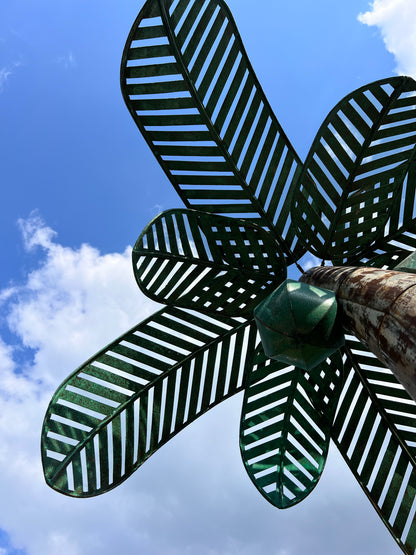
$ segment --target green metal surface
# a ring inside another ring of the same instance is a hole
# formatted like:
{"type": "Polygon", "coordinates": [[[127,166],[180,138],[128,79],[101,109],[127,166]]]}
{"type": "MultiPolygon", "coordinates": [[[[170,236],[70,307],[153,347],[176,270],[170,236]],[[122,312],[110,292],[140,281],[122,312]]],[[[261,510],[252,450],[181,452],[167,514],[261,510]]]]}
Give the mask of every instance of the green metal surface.
{"type": "Polygon", "coordinates": [[[406,224],[413,221],[413,210],[415,190],[409,171],[414,173],[414,161],[416,150],[416,136],[412,112],[416,107],[416,82],[408,77],[394,77],[372,83],[360,88],[344,98],[329,114],[318,132],[306,160],[294,194],[293,217],[300,239],[308,250],[320,258],[338,264],[349,260],[361,253],[374,254],[378,248],[400,238],[406,230],[406,224]],[[406,221],[401,223],[399,216],[402,199],[405,203],[406,221]],[[390,230],[385,238],[385,229],[390,230]]]}
{"type": "Polygon", "coordinates": [[[290,365],[294,365],[305,370],[311,370],[324,361],[342,347],[344,343],[344,334],[341,323],[337,317],[337,304],[335,294],[327,290],[291,280],[287,280],[255,308],[254,315],[257,326],[259,330],[264,351],[267,356],[290,365]]]}
{"type": "Polygon", "coordinates": [[[108,491],[121,483],[160,447],[195,419],[220,402],[241,390],[244,370],[250,366],[250,355],[256,344],[256,330],[253,321],[219,316],[209,317],[181,309],[165,308],[123,335],[76,370],[57,390],[47,410],[42,435],[42,456],[46,481],[54,489],[72,497],[91,497],[108,491]],[[217,375],[216,360],[219,367],[217,375]]]}
{"type": "Polygon", "coordinates": [[[200,2],[162,0],[149,0],[143,7],[131,30],[124,50],[121,67],[121,86],[125,102],[132,116],[164,171],[187,207],[225,215],[236,215],[268,229],[291,261],[298,259],[304,251],[291,224],[290,203],[293,187],[301,168],[301,162],[276,118],[252,69],[230,11],[223,0],[200,2]]]}
{"type": "Polygon", "coordinates": [[[144,293],[155,301],[211,313],[219,313],[234,316],[242,315],[252,317],[254,307],[275,289],[286,277],[286,267],[283,254],[278,245],[266,231],[246,221],[188,210],[171,210],[160,215],[144,229],[133,249],[133,266],[137,283],[144,293]]]}
{"type": "Polygon", "coordinates": [[[121,64],[121,86],[126,105],[154,155],[187,208],[162,213],[146,227],[133,248],[133,267],[137,283],[147,296],[169,305],[110,344],[74,372],[57,390],[46,413],[42,434],[42,456],[46,482],[54,489],[74,497],[96,496],[117,486],[174,435],[218,403],[244,389],[240,436],[241,454],[249,476],[264,497],[277,507],[293,506],[309,494],[320,478],[331,438],[403,552],[414,555],[416,547],[416,405],[390,371],[351,335],[343,347],[333,298],[323,305],[323,290],[305,293],[294,305],[283,296],[276,301],[272,293],[286,278],[286,266],[298,261],[307,249],[323,260],[359,266],[408,268],[414,261],[403,260],[416,250],[415,81],[400,76],[372,83],[350,94],[333,109],[322,125],[303,166],[272,111],[249,62],[231,14],[223,0],[147,0],[128,37],[121,64]],[[278,356],[291,345],[290,354],[283,363],[265,356],[252,313],[258,305],[267,312],[266,325],[273,328],[272,338],[264,336],[264,348],[270,356],[277,343],[278,356]]]}
{"type": "Polygon", "coordinates": [[[362,259],[358,261],[357,266],[363,266],[379,268],[387,270],[395,269],[399,263],[405,259],[410,252],[406,250],[397,246],[397,244],[392,244],[390,245],[386,245],[384,249],[376,249],[381,252],[368,258],[362,259]]]}
{"type": "Polygon", "coordinates": [[[387,368],[365,347],[353,337],[347,338],[346,359],[344,363],[345,381],[331,436],[357,480],[387,527],[404,553],[411,554],[415,553],[416,537],[416,522],[415,515],[416,493],[416,404],[387,368]]]}
{"type": "MultiPolygon", "coordinates": [[[[378,239],[374,245],[364,253],[364,257],[359,258],[366,264],[369,257],[370,261],[377,254],[387,254],[393,250],[398,251],[400,260],[401,260],[416,250],[416,239],[415,235],[416,223],[416,162],[414,159],[410,165],[408,173],[401,186],[394,193],[392,200],[392,208],[389,219],[382,235],[378,239]]],[[[412,125],[408,132],[414,139],[415,133],[412,125]]],[[[349,262],[354,265],[358,260],[354,259],[349,262]]],[[[408,112],[407,117],[411,119],[414,116],[408,112]]],[[[416,99],[414,95],[411,99],[416,99]]],[[[394,267],[393,263],[390,268],[394,267]]]]}
{"type": "Polygon", "coordinates": [[[301,369],[268,359],[260,348],[254,359],[253,371],[248,374],[245,388],[240,429],[240,446],[242,458],[247,472],[257,489],[270,503],[281,509],[290,507],[302,501],[317,485],[325,464],[330,441],[332,421],[342,387],[342,362],[340,354],[319,365],[316,373],[307,374],[301,369]],[[314,381],[315,374],[319,381],[314,381]]]}

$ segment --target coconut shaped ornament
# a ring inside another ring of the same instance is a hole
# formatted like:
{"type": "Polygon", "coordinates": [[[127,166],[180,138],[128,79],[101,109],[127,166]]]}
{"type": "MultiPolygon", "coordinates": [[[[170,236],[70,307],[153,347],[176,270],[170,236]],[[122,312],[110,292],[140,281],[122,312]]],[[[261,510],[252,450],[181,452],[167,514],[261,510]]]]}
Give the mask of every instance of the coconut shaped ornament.
{"type": "Polygon", "coordinates": [[[331,291],[289,279],[284,282],[270,295],[257,306],[254,312],[255,319],[260,335],[264,351],[268,357],[306,370],[310,370],[325,360],[339,349],[344,343],[344,334],[338,316],[337,303],[335,294],[331,291]]]}

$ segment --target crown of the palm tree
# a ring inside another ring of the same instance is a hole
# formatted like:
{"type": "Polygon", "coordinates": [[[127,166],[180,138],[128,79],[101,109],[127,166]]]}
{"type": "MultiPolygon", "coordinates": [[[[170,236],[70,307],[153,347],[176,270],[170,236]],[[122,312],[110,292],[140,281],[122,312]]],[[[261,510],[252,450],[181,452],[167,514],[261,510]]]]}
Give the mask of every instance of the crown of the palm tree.
{"type": "MultiPolygon", "coordinates": [[[[100,494],[120,484],[161,446],[207,410],[244,389],[240,436],[241,454],[248,473],[262,495],[278,507],[288,507],[305,498],[319,481],[331,437],[402,550],[413,554],[416,544],[416,453],[415,449],[416,405],[390,371],[354,335],[343,336],[335,295],[304,283],[286,281],[286,267],[298,263],[306,251],[333,264],[395,268],[416,246],[415,192],[416,82],[406,77],[389,78],[364,86],[344,98],[329,114],[317,134],[305,163],[301,162],[272,111],[252,69],[229,10],[223,0],[147,0],[132,28],[122,57],[121,84],[127,107],[164,171],[187,207],[162,213],[146,227],[133,248],[133,268],[139,286],[149,297],[167,306],[127,332],[81,366],[57,389],[46,414],[42,436],[42,453],[46,483],[62,493],[80,498],[100,494]],[[255,309],[264,347],[260,342],[253,313],[255,309]]],[[[412,261],[399,268],[412,271],[412,261]]]]}

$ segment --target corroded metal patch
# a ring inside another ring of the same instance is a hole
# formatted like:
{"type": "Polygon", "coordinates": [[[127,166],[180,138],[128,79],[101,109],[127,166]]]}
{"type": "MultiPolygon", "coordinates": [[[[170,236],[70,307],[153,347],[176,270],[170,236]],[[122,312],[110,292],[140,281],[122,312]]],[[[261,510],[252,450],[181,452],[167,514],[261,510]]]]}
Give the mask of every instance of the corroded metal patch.
{"type": "Polygon", "coordinates": [[[334,291],[337,297],[345,330],[354,334],[385,364],[389,367],[416,401],[416,274],[370,268],[320,267],[311,269],[302,276],[301,281],[334,291]]]}

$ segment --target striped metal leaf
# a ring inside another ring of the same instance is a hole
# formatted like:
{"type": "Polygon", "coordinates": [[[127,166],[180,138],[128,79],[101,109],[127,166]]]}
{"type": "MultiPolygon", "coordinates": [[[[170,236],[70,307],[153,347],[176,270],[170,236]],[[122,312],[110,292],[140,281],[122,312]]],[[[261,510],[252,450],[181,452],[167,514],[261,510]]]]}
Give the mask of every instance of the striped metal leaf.
{"type": "MultiPolygon", "coordinates": [[[[396,193],[397,201],[392,204],[394,209],[389,220],[385,235],[379,242],[382,249],[386,245],[401,248],[407,255],[416,250],[416,159],[410,166],[408,174],[401,187],[396,193]]],[[[414,103],[411,109],[408,109],[407,116],[411,123],[407,124],[406,127],[412,126],[416,135],[416,90],[410,99],[414,103]]]]}
{"type": "Polygon", "coordinates": [[[344,365],[346,379],[332,433],[332,437],[348,465],[387,527],[403,551],[408,554],[414,554],[416,549],[416,404],[389,370],[383,366],[379,360],[353,337],[348,337],[347,355],[344,365]]]}
{"type": "Polygon", "coordinates": [[[359,257],[359,258],[354,265],[361,266],[365,266],[383,269],[387,270],[388,269],[392,270],[408,256],[409,252],[397,246],[385,244],[384,248],[377,249],[366,256],[359,257]]]}
{"type": "MultiPolygon", "coordinates": [[[[377,256],[383,256],[384,260],[388,260],[388,255],[394,252],[394,257],[389,265],[391,270],[395,265],[416,250],[416,160],[410,166],[409,171],[402,185],[394,194],[392,201],[392,208],[389,219],[384,230],[384,235],[377,240],[356,262],[368,265],[375,265],[374,262],[377,256]]],[[[415,110],[413,125],[416,130],[416,112],[415,110]]],[[[352,264],[356,263],[353,259],[352,264]]]]}
{"type": "Polygon", "coordinates": [[[291,222],[290,206],[293,184],[297,179],[301,168],[300,160],[275,117],[249,62],[232,16],[223,0],[147,0],[131,30],[123,55],[121,67],[121,86],[126,104],[133,118],[169,179],[188,208],[247,219],[270,231],[292,262],[304,253],[291,222]]]}
{"type": "Polygon", "coordinates": [[[331,426],[342,384],[342,360],[339,354],[335,355],[309,373],[294,367],[287,367],[283,364],[265,357],[263,352],[260,348],[256,354],[253,371],[248,374],[244,398],[240,431],[240,447],[243,461],[249,476],[258,490],[270,503],[279,508],[287,508],[296,504],[305,498],[317,485],[325,464],[329,446],[331,426]]]}
{"type": "Polygon", "coordinates": [[[212,407],[242,389],[243,378],[257,340],[255,326],[251,321],[221,317],[213,318],[190,311],[170,308],[160,311],[123,335],[76,370],[58,389],[47,410],[42,435],[42,457],[46,481],[53,488],[65,494],[76,497],[88,497],[100,494],[113,488],[122,482],[160,447],[186,426],[212,407]]]}
{"type": "Polygon", "coordinates": [[[156,301],[171,305],[233,316],[251,315],[257,304],[272,292],[286,278],[286,267],[284,257],[278,245],[266,231],[246,221],[183,209],[167,211],[160,215],[144,229],[133,250],[133,265],[137,283],[145,294],[156,301]]]}
{"type": "Polygon", "coordinates": [[[377,248],[376,240],[388,233],[388,243],[397,239],[396,233],[403,234],[413,215],[415,184],[410,178],[404,183],[416,154],[416,82],[408,77],[394,77],[369,84],[348,95],[331,111],[319,130],[307,158],[294,195],[293,218],[300,238],[311,252],[322,259],[338,263],[348,260],[375,245],[372,252],[377,248]],[[405,200],[406,221],[401,220],[402,196],[405,200]],[[390,229],[385,226],[389,219],[390,229]]]}

